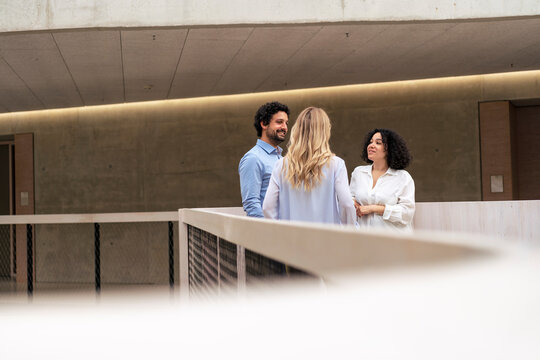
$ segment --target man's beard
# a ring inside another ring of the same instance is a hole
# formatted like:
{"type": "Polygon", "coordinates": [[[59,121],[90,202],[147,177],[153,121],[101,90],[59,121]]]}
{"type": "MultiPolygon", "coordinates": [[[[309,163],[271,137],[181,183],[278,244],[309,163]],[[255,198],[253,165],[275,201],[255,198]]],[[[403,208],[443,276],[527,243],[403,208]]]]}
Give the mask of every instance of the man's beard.
{"type": "MultiPolygon", "coordinates": [[[[278,133],[278,131],[272,131],[271,129],[267,129],[266,134],[268,138],[278,144],[284,141],[286,133],[284,133],[283,138],[280,137],[278,133]]],[[[282,133],[281,131],[280,133],[282,133]]]]}

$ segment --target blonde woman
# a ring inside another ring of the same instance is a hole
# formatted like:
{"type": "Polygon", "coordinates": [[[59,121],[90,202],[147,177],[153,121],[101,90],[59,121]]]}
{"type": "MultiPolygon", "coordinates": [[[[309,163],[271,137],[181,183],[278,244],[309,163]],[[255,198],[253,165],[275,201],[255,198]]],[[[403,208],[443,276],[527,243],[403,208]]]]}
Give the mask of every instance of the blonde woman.
{"type": "Polygon", "coordinates": [[[301,112],[292,128],[286,156],[277,161],[272,173],[268,189],[263,204],[263,212],[266,218],[341,224],[354,224],[356,217],[354,204],[349,192],[347,171],[344,161],[331,152],[329,144],[331,126],[329,118],[325,111],[319,108],[309,107],[301,112]]]}

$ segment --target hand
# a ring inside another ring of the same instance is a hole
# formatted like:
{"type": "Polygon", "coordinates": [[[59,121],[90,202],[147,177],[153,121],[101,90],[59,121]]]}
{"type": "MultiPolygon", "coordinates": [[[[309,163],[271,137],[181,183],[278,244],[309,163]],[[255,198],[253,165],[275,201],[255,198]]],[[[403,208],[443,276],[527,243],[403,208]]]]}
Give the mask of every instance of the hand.
{"type": "Polygon", "coordinates": [[[368,214],[371,213],[369,204],[368,206],[365,206],[361,205],[355,200],[354,199],[354,204],[357,216],[360,217],[368,214]]]}
{"type": "Polygon", "coordinates": [[[374,213],[382,216],[386,207],[383,205],[364,205],[366,206],[360,205],[355,199],[354,203],[356,211],[357,216],[360,217],[374,213]]]}
{"type": "Polygon", "coordinates": [[[358,217],[362,216],[359,211],[359,209],[361,205],[354,199],[353,198],[354,204],[354,208],[355,206],[356,213],[358,217]]]}
{"type": "Polygon", "coordinates": [[[359,206],[357,209],[357,214],[359,217],[371,214],[373,212],[373,208],[371,205],[367,205],[365,206],[359,206]]]}

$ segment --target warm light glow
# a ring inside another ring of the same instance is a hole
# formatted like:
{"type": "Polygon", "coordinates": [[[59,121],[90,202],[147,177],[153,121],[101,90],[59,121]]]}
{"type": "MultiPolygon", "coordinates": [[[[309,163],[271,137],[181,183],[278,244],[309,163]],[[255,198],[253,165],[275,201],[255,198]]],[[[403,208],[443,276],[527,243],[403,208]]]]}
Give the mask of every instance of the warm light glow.
{"type": "MultiPolygon", "coordinates": [[[[389,91],[404,90],[411,92],[426,87],[433,88],[467,84],[486,84],[502,86],[507,83],[518,87],[520,82],[525,82],[540,78],[540,70],[525,71],[463,76],[422,79],[360,84],[290,90],[237,94],[177,99],[172,99],[88,106],[67,108],[13,112],[0,114],[0,120],[41,117],[56,117],[85,112],[105,112],[109,111],[147,109],[151,108],[203,106],[208,109],[213,106],[228,105],[240,106],[246,104],[266,102],[272,99],[285,99],[289,102],[299,101],[300,99],[334,96],[343,96],[357,93],[361,94],[367,91],[372,95],[387,96],[389,91]]],[[[491,99],[483,92],[478,94],[479,101],[494,100],[500,99],[491,99]]],[[[518,100],[513,98],[508,100],[518,100]]]]}

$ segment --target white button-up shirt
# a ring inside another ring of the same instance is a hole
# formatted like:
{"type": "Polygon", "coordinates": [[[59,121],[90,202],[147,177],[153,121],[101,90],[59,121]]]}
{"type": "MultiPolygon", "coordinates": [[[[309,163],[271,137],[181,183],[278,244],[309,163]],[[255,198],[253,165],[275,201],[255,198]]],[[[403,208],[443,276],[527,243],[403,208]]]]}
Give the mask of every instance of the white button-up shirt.
{"type": "Polygon", "coordinates": [[[397,170],[389,168],[385,174],[381,175],[373,188],[372,165],[356,167],[351,176],[350,192],[353,198],[361,205],[385,205],[385,210],[382,216],[374,213],[357,218],[359,226],[376,227],[380,227],[401,230],[411,230],[413,217],[415,210],[415,187],[413,179],[406,170],[397,170]]]}
{"type": "Polygon", "coordinates": [[[349,192],[347,171],[344,161],[335,155],[323,169],[323,174],[320,183],[308,192],[301,187],[294,190],[281,171],[286,158],[278,160],[273,170],[269,185],[263,205],[263,211],[266,218],[275,219],[354,225],[356,216],[354,205],[349,192]]]}

